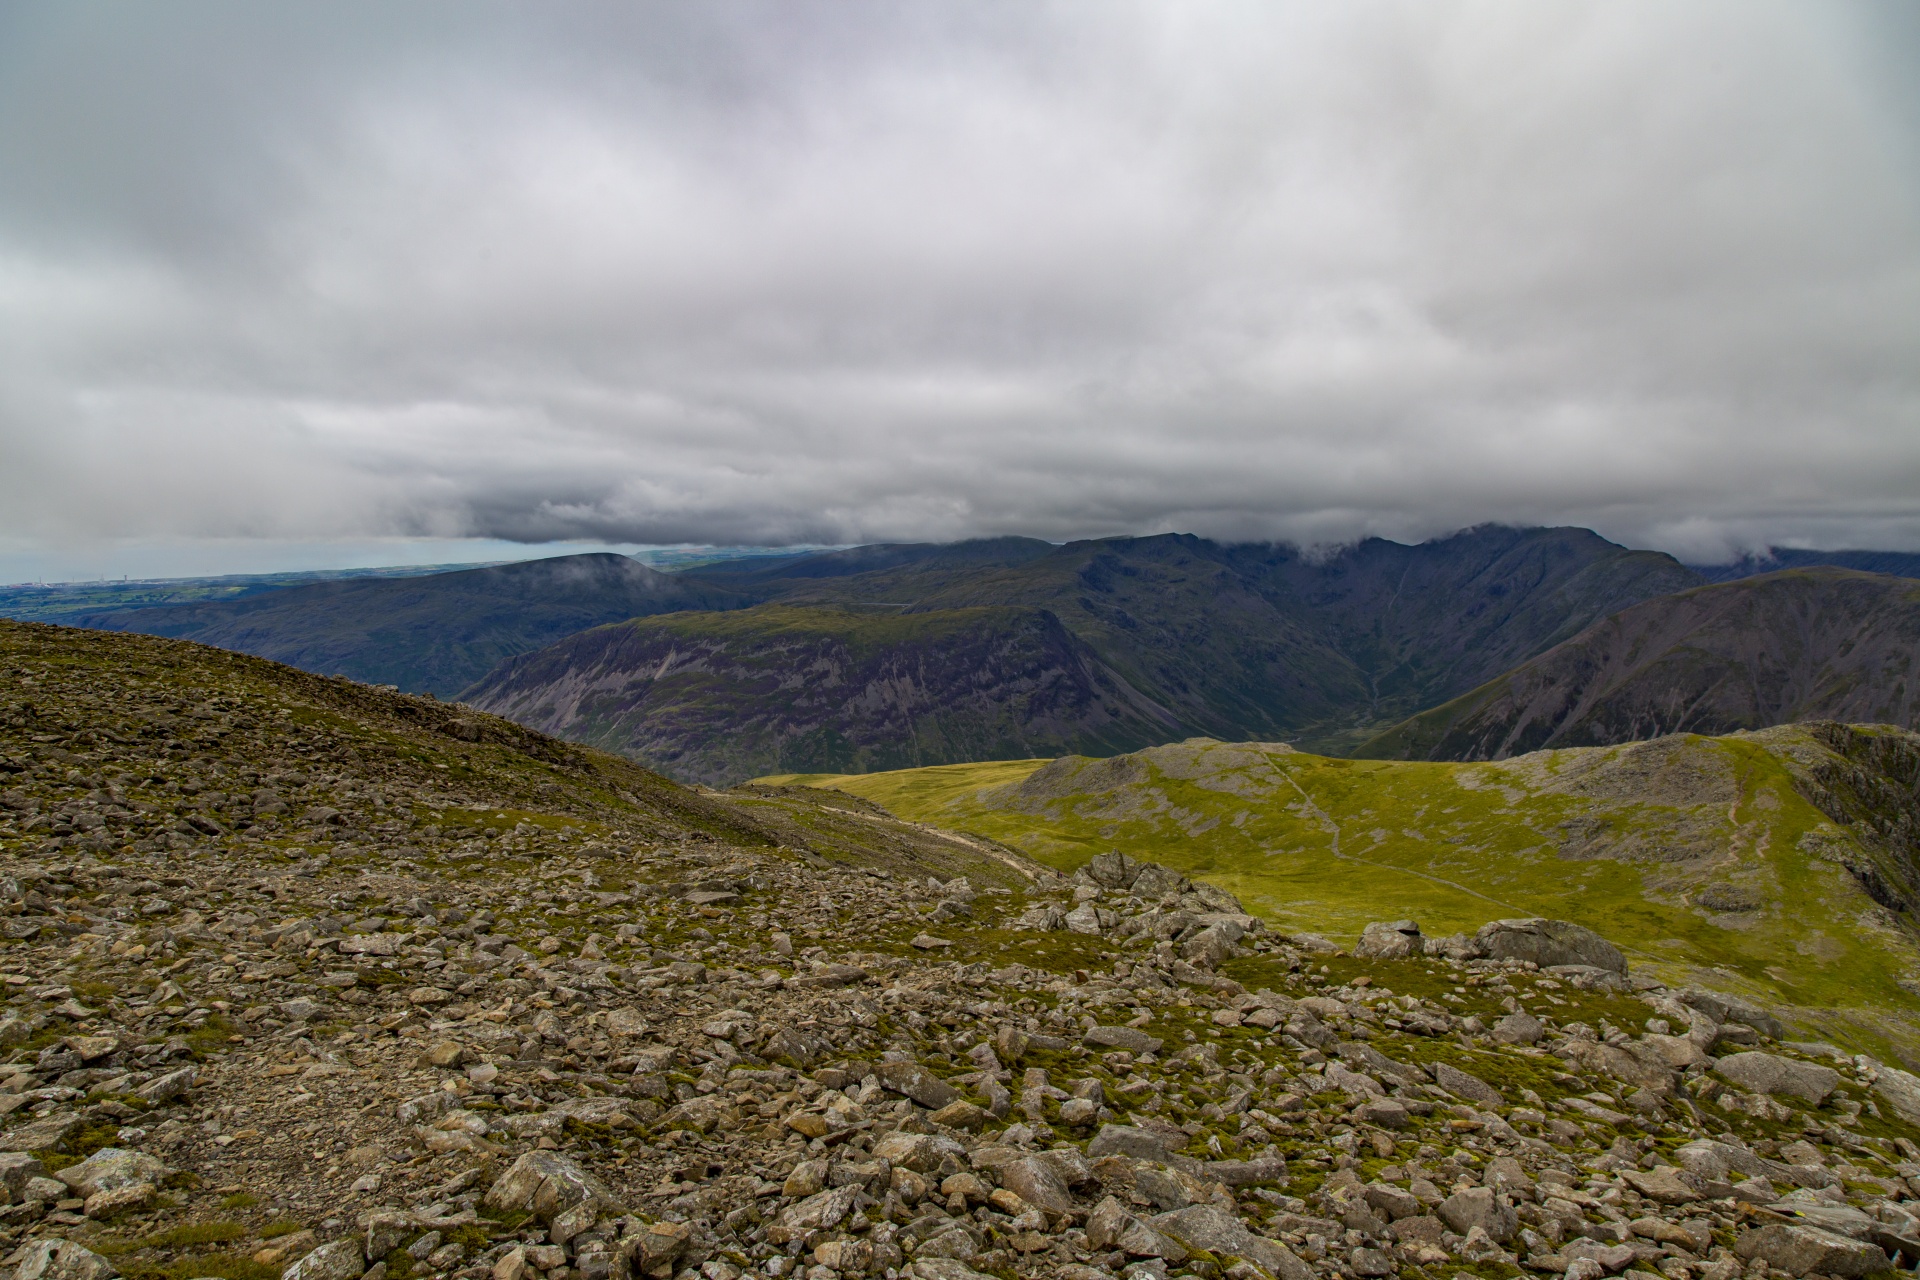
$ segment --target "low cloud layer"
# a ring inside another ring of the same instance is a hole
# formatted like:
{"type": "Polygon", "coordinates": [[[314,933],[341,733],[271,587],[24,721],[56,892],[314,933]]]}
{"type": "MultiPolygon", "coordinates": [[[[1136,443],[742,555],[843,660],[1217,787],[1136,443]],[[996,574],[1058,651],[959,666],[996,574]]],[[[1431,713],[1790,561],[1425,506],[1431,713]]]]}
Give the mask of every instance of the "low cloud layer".
{"type": "Polygon", "coordinates": [[[758,544],[1167,531],[1312,541],[1429,535],[1483,520],[1588,524],[1622,540],[1701,557],[1766,543],[1920,548],[1920,26],[1906,4],[1724,3],[898,4],[11,5],[0,25],[0,548],[181,540],[449,538],[758,544]]]}

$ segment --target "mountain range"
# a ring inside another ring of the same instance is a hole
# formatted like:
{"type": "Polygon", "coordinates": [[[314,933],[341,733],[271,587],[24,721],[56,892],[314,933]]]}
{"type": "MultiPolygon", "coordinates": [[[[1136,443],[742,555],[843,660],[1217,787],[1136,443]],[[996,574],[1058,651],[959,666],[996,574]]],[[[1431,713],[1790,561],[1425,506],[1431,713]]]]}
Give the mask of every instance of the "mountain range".
{"type": "MultiPolygon", "coordinates": [[[[1611,741],[1684,726],[1716,731],[1799,717],[1867,714],[1912,725],[1911,699],[1873,694],[1872,686],[1912,644],[1895,578],[1862,574],[1830,624],[1798,625],[1779,572],[1714,584],[1710,574],[1660,553],[1623,548],[1586,529],[1484,526],[1412,546],[1374,538],[1328,554],[1175,535],[1049,543],[1023,538],[876,546],[709,563],[669,575],[614,555],[574,556],[411,578],[314,583],[237,599],[81,614],[82,625],[195,639],[318,671],[469,702],[550,732],[614,750],[687,780],[722,785],[766,772],[857,771],[980,759],[1122,752],[1187,737],[1281,741],[1332,754],[1467,758],[1560,741],[1611,741]],[[1850,692],[1820,673],[1831,669],[1869,682],[1850,692]],[[1710,631],[1710,663],[1693,653],[1710,631]]],[[[1900,569],[1920,557],[1846,551],[1833,556],[1900,569]]],[[[1819,554],[1776,550],[1750,570],[1819,554]]]]}
{"type": "Polygon", "coordinates": [[[735,598],[687,576],[662,573],[621,555],[593,553],[411,577],[318,582],[232,599],[84,613],[71,618],[73,625],[187,639],[272,659],[310,671],[449,698],[460,693],[504,659],[596,625],[663,611],[726,608],[735,598]]]}
{"type": "Polygon", "coordinates": [[[583,633],[502,665],[462,697],[476,705],[619,751],[679,776],[719,785],[768,771],[893,766],[1081,751],[1110,753],[1188,736],[1294,738],[1325,745],[1352,743],[1412,712],[1472,688],[1623,606],[1698,582],[1682,565],[1657,553],[1629,551],[1584,530],[1484,528],[1413,547],[1372,539],[1331,558],[1311,559],[1288,547],[1226,545],[1184,535],[1048,544],[1019,540],[945,546],[861,548],[700,577],[764,602],[743,614],[682,614],[583,633]],[[797,647],[794,609],[803,609],[815,639],[797,647]]]}
{"type": "Polygon", "coordinates": [[[1838,569],[1798,569],[1691,590],[1629,607],[1467,694],[1422,713],[1361,746],[1355,754],[1381,758],[1451,760],[1499,759],[1549,747],[1604,745],[1680,733],[1720,734],[1806,720],[1831,719],[1910,726],[1920,723],[1920,581],[1838,569]]]}

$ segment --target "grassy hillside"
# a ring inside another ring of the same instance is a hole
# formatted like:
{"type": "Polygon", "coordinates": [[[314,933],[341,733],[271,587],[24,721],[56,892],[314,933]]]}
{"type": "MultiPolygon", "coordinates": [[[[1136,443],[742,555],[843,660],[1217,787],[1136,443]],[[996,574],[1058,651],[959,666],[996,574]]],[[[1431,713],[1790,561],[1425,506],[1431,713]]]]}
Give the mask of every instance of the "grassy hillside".
{"type": "Polygon", "coordinates": [[[1579,635],[1461,697],[1421,713],[1358,747],[1353,754],[1371,758],[1447,760],[1495,759],[1548,747],[1604,745],[1682,732],[1717,734],[1814,719],[1920,726],[1920,581],[1826,567],[1788,571],[1695,589],[1643,602],[1594,624],[1579,635]]]}
{"type": "Polygon", "coordinates": [[[1619,943],[1639,970],[1751,996],[1791,1013],[1809,1034],[1864,1048],[1920,1056],[1920,1000],[1900,985],[1920,979],[1920,954],[1911,931],[1920,737],[1833,725],[1786,727],[1720,738],[1676,737],[1622,747],[1553,751],[1485,764],[1355,761],[1307,755],[1279,745],[1190,741],[1105,760],[1081,758],[952,766],[855,777],[818,776],[782,779],[844,789],[910,819],[990,836],[1064,870],[1110,848],[1163,862],[1223,885],[1281,928],[1321,932],[1350,944],[1367,921],[1414,917],[1430,935],[1474,928],[1492,918],[1537,914],[1582,921],[1619,943]]]}

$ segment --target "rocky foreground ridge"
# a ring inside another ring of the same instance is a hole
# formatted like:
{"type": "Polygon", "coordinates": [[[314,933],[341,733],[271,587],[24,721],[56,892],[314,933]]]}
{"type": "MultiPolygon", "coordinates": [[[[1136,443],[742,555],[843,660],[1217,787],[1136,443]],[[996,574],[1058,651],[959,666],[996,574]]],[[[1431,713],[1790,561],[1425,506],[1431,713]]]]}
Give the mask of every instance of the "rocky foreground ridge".
{"type": "Polygon", "coordinates": [[[1494,921],[1473,934],[1428,940],[1411,921],[1381,922],[1350,955],[1312,935],[1276,936],[1223,891],[1148,862],[1102,856],[1065,880],[990,843],[903,824],[848,796],[754,788],[718,795],[680,791],[617,761],[464,712],[170,641],[0,626],[7,695],[0,705],[1,1016],[0,1245],[17,1280],[272,1280],[734,1280],[761,1277],[1281,1277],[1659,1273],[1672,1279],[1871,1274],[1920,1259],[1920,1081],[1897,1068],[1792,1038],[1767,1012],[1705,989],[1670,990],[1635,976],[1606,940],[1568,921],[1494,921]]]}

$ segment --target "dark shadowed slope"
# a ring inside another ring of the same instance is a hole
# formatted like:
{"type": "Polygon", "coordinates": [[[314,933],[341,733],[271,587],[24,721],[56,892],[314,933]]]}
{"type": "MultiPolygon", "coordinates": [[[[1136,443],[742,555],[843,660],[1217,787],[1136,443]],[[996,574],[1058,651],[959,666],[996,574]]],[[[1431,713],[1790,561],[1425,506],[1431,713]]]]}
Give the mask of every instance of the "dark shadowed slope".
{"type": "Polygon", "coordinates": [[[444,696],[455,695],[504,659],[598,624],[673,610],[727,608],[736,601],[723,589],[655,571],[622,555],[584,554],[405,579],[332,582],[289,588],[239,600],[105,612],[77,618],[79,625],[188,639],[273,659],[307,670],[444,696]]]}
{"type": "Polygon", "coordinates": [[[1373,758],[1449,760],[1499,759],[1547,747],[1605,745],[1683,732],[1716,734],[1820,718],[1913,727],[1920,722],[1920,581],[1824,568],[1784,572],[1686,591],[1631,607],[1470,693],[1408,720],[1365,744],[1357,754],[1373,758]]]}
{"type": "Polygon", "coordinates": [[[958,760],[1022,758],[1073,750],[1107,753],[1163,739],[1176,730],[1170,715],[1135,692],[1044,610],[981,608],[882,616],[774,605],[724,614],[675,614],[594,629],[503,664],[463,696],[468,703],[568,738],[615,750],[688,780],[724,785],[774,771],[865,771],[958,760]]]}
{"type": "Polygon", "coordinates": [[[751,589],[793,604],[914,610],[1007,605],[1047,609],[1137,689],[1177,715],[1184,732],[1227,738],[1289,739],[1326,749],[1351,744],[1413,712],[1464,692],[1630,603],[1699,584],[1698,576],[1665,555],[1627,550],[1586,530],[1486,526],[1411,547],[1374,538],[1326,558],[1310,558],[1289,547],[1221,544],[1187,535],[1093,540],[1052,548],[1016,539],[939,548],[861,548],[765,567],[751,589]]]}
{"type": "Polygon", "coordinates": [[[1796,568],[1833,567],[1912,578],[1920,578],[1920,553],[1855,550],[1819,551],[1773,548],[1761,556],[1749,556],[1725,565],[1690,566],[1709,581],[1724,582],[1796,568]]]}

